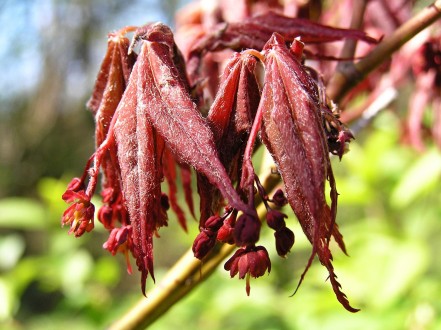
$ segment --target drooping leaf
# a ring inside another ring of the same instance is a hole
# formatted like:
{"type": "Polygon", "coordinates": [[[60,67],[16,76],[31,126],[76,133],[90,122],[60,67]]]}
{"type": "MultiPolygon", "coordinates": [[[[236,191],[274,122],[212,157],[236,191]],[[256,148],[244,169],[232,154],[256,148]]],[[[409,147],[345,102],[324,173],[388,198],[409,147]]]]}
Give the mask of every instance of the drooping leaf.
{"type": "Polygon", "coordinates": [[[110,122],[127,85],[131,71],[137,56],[133,53],[128,55],[129,44],[129,40],[118,34],[110,34],[108,40],[108,48],[97,77],[92,95],[87,104],[88,107],[95,116],[96,124],[96,143],[98,147],[105,138],[109,128],[110,122]]]}
{"type": "MultiPolygon", "coordinates": [[[[128,83],[131,71],[136,60],[136,54],[128,54],[129,45],[130,41],[119,32],[109,34],[108,41],[108,48],[97,77],[92,95],[87,105],[95,116],[95,134],[96,146],[99,147],[106,139],[114,115],[128,83]]],[[[108,147],[103,153],[101,163],[101,167],[103,174],[102,182],[104,207],[108,209],[107,216],[103,216],[104,209],[100,210],[99,215],[100,221],[104,224],[107,229],[113,229],[116,219],[123,223],[127,221],[124,215],[125,212],[119,206],[115,206],[121,198],[120,170],[117,158],[116,144],[112,143],[108,147]]]]}
{"type": "MultiPolygon", "coordinates": [[[[232,182],[239,180],[242,161],[242,157],[249,135],[260,98],[259,88],[255,74],[256,60],[253,56],[246,54],[242,54],[236,53],[227,64],[215,99],[209,111],[207,119],[209,124],[213,131],[216,147],[219,153],[219,158],[226,169],[232,182]]],[[[201,221],[202,221],[217,212],[221,201],[221,197],[215,187],[209,184],[203,177],[198,176],[198,187],[201,198],[201,221]]]]}
{"type": "Polygon", "coordinates": [[[288,17],[269,11],[267,13],[246,19],[242,22],[228,23],[221,23],[218,27],[195,43],[189,55],[189,69],[192,83],[194,80],[193,74],[198,70],[201,57],[207,51],[217,51],[225,49],[231,49],[235,50],[250,49],[262,50],[264,46],[274,32],[278,33],[283,36],[287,42],[292,42],[294,38],[301,37],[302,42],[307,43],[320,43],[348,39],[352,39],[361,40],[370,43],[375,43],[378,41],[366,35],[363,31],[347,29],[336,28],[319,24],[306,19],[288,17]]]}
{"type": "Polygon", "coordinates": [[[337,195],[330,165],[329,154],[320,116],[320,107],[317,86],[299,62],[289,51],[282,36],[274,34],[264,48],[266,58],[265,65],[265,79],[261,105],[263,113],[262,137],[264,143],[270,151],[276,162],[284,183],[288,200],[301,225],[303,230],[313,246],[313,250],[307,266],[301,278],[300,284],[316,253],[321,263],[328,269],[330,280],[337,298],[347,310],[354,312],[358,310],[351,307],[345,295],[341,292],[340,285],[337,281],[331,261],[332,257],[329,247],[329,238],[332,234],[341,248],[345,250],[342,238],[335,223],[336,201],[337,195]],[[327,205],[325,195],[325,184],[329,177],[331,183],[332,209],[327,205]]]}
{"type": "Polygon", "coordinates": [[[196,171],[205,175],[211,183],[215,185],[229,202],[232,207],[248,213],[254,213],[242,201],[233,187],[225,169],[219,159],[215,146],[213,136],[206,122],[200,114],[191,98],[188,90],[185,76],[175,63],[174,56],[176,56],[175,47],[170,29],[164,25],[158,23],[150,26],[151,31],[144,34],[144,39],[138,59],[143,72],[140,82],[143,91],[139,105],[156,130],[163,138],[169,149],[179,162],[185,163],[194,167],[196,171]]]}
{"type": "Polygon", "coordinates": [[[128,210],[133,231],[133,252],[138,268],[141,272],[141,283],[143,292],[145,295],[145,284],[149,273],[154,280],[153,265],[153,236],[158,228],[166,223],[166,218],[161,209],[161,194],[160,185],[162,178],[159,159],[162,152],[163,145],[152,126],[145,116],[143,108],[139,105],[149,95],[144,95],[141,79],[143,72],[142,61],[138,60],[134,67],[128,86],[118,109],[118,116],[114,129],[118,150],[118,159],[121,170],[122,189],[125,205],[128,210]],[[141,99],[140,93],[144,96],[141,99]]]}

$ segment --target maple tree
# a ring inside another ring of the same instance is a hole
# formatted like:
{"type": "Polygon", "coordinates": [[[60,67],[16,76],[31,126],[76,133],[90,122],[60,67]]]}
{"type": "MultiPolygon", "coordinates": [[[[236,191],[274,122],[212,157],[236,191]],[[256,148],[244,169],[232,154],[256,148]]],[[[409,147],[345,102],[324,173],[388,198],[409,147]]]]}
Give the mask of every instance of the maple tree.
{"type": "MultiPolygon", "coordinates": [[[[195,215],[191,178],[192,168],[196,174],[200,213],[199,226],[200,232],[193,243],[192,254],[207,265],[209,260],[219,259],[215,265],[237,248],[224,267],[232,277],[246,278],[246,292],[250,295],[250,277],[259,277],[272,269],[267,248],[258,244],[263,221],[274,231],[276,252],[284,258],[293,246],[295,237],[279,208],[288,203],[312,246],[311,256],[299,281],[299,286],[316,255],[329,274],[329,279],[337,299],[348,311],[356,312],[342,291],[332,264],[331,237],[346,254],[346,249],[336,221],[338,195],[329,155],[335,154],[341,159],[354,136],[343,123],[357,118],[346,118],[334,101],[343,108],[358,93],[368,91],[375,95],[376,87],[368,78],[353,90],[354,80],[360,80],[384,60],[380,55],[391,54],[415,34],[435,21],[440,15],[439,0],[382,40],[384,32],[373,23],[364,27],[378,33],[373,37],[356,28],[363,20],[355,20],[352,29],[335,28],[312,20],[313,13],[320,10],[320,2],[311,1],[304,8],[287,1],[283,5],[276,1],[239,1],[239,10],[231,11],[233,3],[221,0],[213,12],[207,12],[199,5],[194,5],[178,18],[177,36],[163,23],[151,23],[141,27],[127,27],[109,34],[108,47],[88,106],[96,119],[96,150],[87,163],[82,177],[73,179],[62,198],[70,204],[61,221],[77,238],[93,229],[95,208],[91,201],[102,173],[101,193],[103,204],[97,212],[98,219],[110,233],[103,247],[113,254],[123,253],[127,260],[127,269],[131,274],[130,255],[134,258],[141,275],[141,290],[145,294],[148,275],[154,280],[153,239],[167,223],[167,210],[172,208],[185,231],[187,226],[185,213],[178,201],[176,182],[178,168],[181,174],[186,203],[190,214],[195,215]],[[268,150],[277,166],[277,174],[267,173],[265,178],[256,175],[252,158],[254,150],[261,143],[268,150]],[[336,41],[346,41],[340,54],[329,53],[327,44],[336,41]],[[354,51],[357,40],[366,47],[363,54],[354,51]],[[270,176],[284,184],[274,192],[270,176]],[[165,194],[161,183],[165,178],[169,188],[165,194]],[[337,59],[337,73],[328,75],[335,63],[337,59]],[[314,67],[307,65],[310,58],[319,63],[314,67]],[[330,191],[329,205],[325,193],[327,185],[330,191]],[[126,36],[133,32],[132,42],[126,36]],[[350,96],[342,98],[352,89],[350,96]]],[[[433,136],[439,142],[439,94],[440,66],[439,39],[431,36],[418,48],[419,60],[410,68],[422,75],[421,86],[429,86],[433,89],[417,90],[414,97],[428,102],[431,94],[437,104],[433,136]]],[[[408,139],[418,148],[423,148],[421,134],[421,105],[410,114],[408,139]]],[[[191,286],[177,289],[161,302],[165,309],[191,290],[191,286]]],[[[195,277],[194,261],[184,258],[181,267],[184,278],[195,277]]],[[[397,85],[406,78],[402,74],[392,78],[397,85]]],[[[148,317],[147,311],[139,322],[143,325],[148,317]]],[[[391,11],[390,18],[403,19],[391,11]]],[[[386,73],[377,71],[373,74],[382,77],[386,73]]],[[[210,273],[202,268],[202,278],[210,273]]],[[[363,14],[364,7],[354,13],[363,14]]]]}

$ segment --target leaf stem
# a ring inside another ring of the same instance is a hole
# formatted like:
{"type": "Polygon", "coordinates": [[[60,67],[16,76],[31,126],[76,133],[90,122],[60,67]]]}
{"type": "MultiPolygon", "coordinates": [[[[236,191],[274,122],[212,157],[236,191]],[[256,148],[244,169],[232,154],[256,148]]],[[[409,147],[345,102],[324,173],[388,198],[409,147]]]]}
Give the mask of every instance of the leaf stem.
{"type": "MultiPolygon", "coordinates": [[[[353,3],[352,13],[353,12],[349,28],[352,29],[360,29],[362,25],[365,11],[366,7],[366,0],[360,0],[353,3]]],[[[340,54],[340,58],[353,58],[355,53],[357,43],[357,39],[347,39],[344,44],[342,50],[340,54]]],[[[347,61],[343,61],[338,63],[337,67],[337,71],[341,71],[341,68],[347,64],[347,61]]]]}
{"type": "Polygon", "coordinates": [[[335,102],[340,102],[345,95],[369,73],[379,66],[404,44],[420,32],[432,24],[441,17],[441,0],[437,0],[410,19],[389,36],[385,37],[384,40],[365,57],[357,63],[349,63],[341,67],[336,73],[328,85],[327,89],[328,95],[335,102]]]}

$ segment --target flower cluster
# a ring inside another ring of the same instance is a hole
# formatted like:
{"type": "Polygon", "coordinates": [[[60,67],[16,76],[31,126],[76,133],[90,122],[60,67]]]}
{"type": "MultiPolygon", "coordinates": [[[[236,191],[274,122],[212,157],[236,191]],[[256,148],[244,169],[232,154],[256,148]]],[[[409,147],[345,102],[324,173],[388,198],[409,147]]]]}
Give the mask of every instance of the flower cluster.
{"type": "MultiPolygon", "coordinates": [[[[141,284],[144,295],[147,276],[154,278],[153,263],[153,238],[160,228],[167,225],[167,209],[172,208],[182,226],[186,230],[185,213],[177,202],[176,169],[180,170],[187,205],[190,213],[194,215],[190,175],[191,167],[196,171],[200,210],[199,233],[193,244],[194,256],[203,260],[218,242],[234,244],[239,248],[224,266],[232,277],[246,278],[246,292],[250,293],[249,280],[263,275],[272,268],[267,249],[258,244],[264,221],[273,232],[278,256],[285,257],[293,246],[296,237],[286,224],[287,216],[278,209],[287,204],[292,208],[312,246],[312,252],[305,273],[316,255],[329,272],[329,278],[337,298],[347,310],[355,312],[342,292],[333,269],[329,243],[332,236],[344,252],[344,242],[336,223],[337,193],[329,156],[330,152],[342,156],[352,136],[339,120],[326,96],[320,74],[303,64],[304,57],[309,55],[308,43],[321,43],[349,38],[369,42],[376,41],[359,31],[333,28],[267,11],[260,15],[253,15],[258,3],[277,7],[276,3],[254,1],[243,5],[243,20],[227,23],[219,21],[208,30],[179,39],[186,44],[181,53],[170,29],[161,23],[148,24],[140,28],[128,27],[109,35],[107,51],[88,105],[96,120],[96,150],[87,164],[83,176],[72,181],[62,199],[72,204],[64,213],[62,223],[71,225],[70,233],[80,236],[93,228],[94,207],[90,201],[97,187],[98,175],[102,173],[102,205],[98,212],[98,219],[110,233],[103,247],[113,254],[124,253],[131,273],[128,255],[132,255],[141,274],[141,284]],[[284,185],[270,198],[255,172],[252,157],[258,138],[272,155],[284,185]],[[266,206],[266,216],[259,218],[255,203],[259,199],[266,206]],[[328,183],[330,187],[331,206],[326,202],[325,189],[328,183]],[[161,183],[165,179],[169,184],[168,194],[162,191],[161,183]],[[124,36],[129,32],[135,33],[131,42],[124,36]],[[218,79],[220,67],[224,67],[222,77],[218,79]]],[[[180,24],[180,30],[184,29],[187,23],[180,24]]]]}

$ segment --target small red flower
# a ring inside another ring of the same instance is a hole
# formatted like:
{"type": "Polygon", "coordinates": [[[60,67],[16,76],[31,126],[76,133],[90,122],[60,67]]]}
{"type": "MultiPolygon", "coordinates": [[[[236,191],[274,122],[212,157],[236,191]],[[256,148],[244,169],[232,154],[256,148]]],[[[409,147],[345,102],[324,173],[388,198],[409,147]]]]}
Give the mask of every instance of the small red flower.
{"type": "Polygon", "coordinates": [[[269,227],[275,230],[280,230],[286,226],[285,220],[284,219],[288,217],[283,213],[279,211],[275,210],[271,210],[267,212],[266,217],[267,223],[269,227]]]}
{"type": "MultiPolygon", "coordinates": [[[[83,190],[77,192],[68,189],[62,196],[63,200],[69,203],[74,203],[63,213],[62,222],[61,220],[62,226],[69,224],[70,226],[69,234],[74,233],[75,237],[79,237],[83,235],[85,231],[90,232],[94,227],[94,205],[90,202],[90,198],[85,194],[83,190]]],[[[69,187],[73,186],[69,183],[69,187]]]]}
{"type": "Polygon", "coordinates": [[[236,216],[237,214],[236,212],[231,215],[225,219],[223,224],[218,231],[217,236],[217,240],[221,242],[230,244],[234,244],[234,224],[236,220],[236,216]]]}
{"type": "Polygon", "coordinates": [[[132,231],[132,226],[124,226],[120,228],[114,228],[110,233],[108,240],[103,244],[103,248],[108,250],[114,256],[118,251],[124,254],[126,259],[127,267],[127,272],[132,275],[132,270],[129,259],[129,251],[133,248],[132,231]]]}
{"type": "Polygon", "coordinates": [[[217,215],[214,215],[207,219],[204,226],[201,231],[196,238],[193,244],[192,249],[196,258],[201,259],[203,258],[211,251],[215,244],[217,239],[217,234],[219,229],[223,224],[224,219],[217,215]]]}
{"type": "Polygon", "coordinates": [[[230,276],[233,277],[239,273],[239,278],[242,279],[246,277],[246,290],[248,296],[250,293],[250,282],[249,284],[250,276],[256,278],[262,276],[268,269],[268,274],[271,270],[271,264],[267,250],[262,246],[251,246],[239,249],[235,253],[225,264],[224,267],[225,270],[230,271],[230,276]]]}
{"type": "Polygon", "coordinates": [[[199,259],[203,259],[212,249],[214,246],[216,242],[216,236],[217,238],[216,232],[212,231],[213,230],[204,229],[199,233],[194,241],[192,248],[195,257],[199,259]]]}
{"type": "Polygon", "coordinates": [[[285,196],[284,192],[280,189],[278,189],[274,194],[271,200],[270,201],[276,205],[276,206],[281,207],[285,206],[288,202],[287,198],[285,196]]]}

